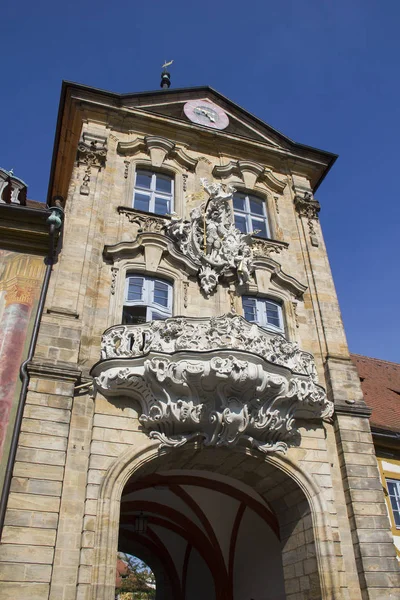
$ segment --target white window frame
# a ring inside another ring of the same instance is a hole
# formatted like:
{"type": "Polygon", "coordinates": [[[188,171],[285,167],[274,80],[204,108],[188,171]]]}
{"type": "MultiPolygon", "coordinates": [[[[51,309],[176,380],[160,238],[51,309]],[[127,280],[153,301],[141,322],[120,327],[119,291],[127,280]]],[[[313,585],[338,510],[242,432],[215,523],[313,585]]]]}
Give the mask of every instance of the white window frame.
{"type": "Polygon", "coordinates": [[[242,304],[244,319],[245,317],[244,300],[248,299],[254,302],[256,310],[256,321],[248,321],[257,324],[262,328],[282,334],[286,333],[285,332],[284,321],[283,316],[283,312],[281,303],[269,298],[261,297],[251,296],[245,295],[247,296],[242,296],[242,304]],[[279,327],[267,321],[266,303],[272,304],[277,310],[280,324],[279,327]]]}
{"type": "MultiPolygon", "coordinates": [[[[234,217],[236,222],[236,216],[244,217],[246,224],[246,233],[251,234],[257,228],[253,228],[253,220],[263,221],[267,234],[267,238],[270,238],[270,230],[267,211],[266,203],[265,199],[256,195],[250,194],[244,192],[238,191],[233,195],[233,201],[236,196],[241,196],[244,201],[245,208],[243,211],[238,209],[233,206],[234,217]],[[261,203],[263,211],[262,215],[251,212],[250,200],[253,199],[261,203]]],[[[259,234],[253,234],[257,236],[259,234]]]]}
{"type": "Polygon", "coordinates": [[[160,171],[154,171],[150,169],[137,167],[135,173],[135,179],[132,203],[133,208],[137,210],[142,210],[135,207],[135,198],[136,192],[149,196],[149,210],[143,212],[148,212],[156,214],[160,214],[160,216],[171,213],[174,209],[174,177],[167,173],[164,173],[160,171]],[[171,193],[160,192],[156,190],[156,182],[157,176],[163,176],[169,178],[171,181],[171,193]],[[169,201],[169,208],[168,212],[163,214],[155,212],[155,202],[156,196],[169,201]],[[137,175],[141,172],[151,174],[151,180],[150,189],[138,186],[137,185],[137,175]]]}
{"type": "Polygon", "coordinates": [[[138,273],[129,273],[126,277],[125,285],[124,306],[146,306],[146,321],[154,320],[153,313],[156,313],[163,318],[167,318],[172,316],[173,295],[173,285],[168,281],[164,279],[151,277],[138,273]],[[140,300],[128,301],[129,280],[134,278],[143,280],[142,291],[142,296],[140,300]],[[155,284],[159,282],[167,286],[168,294],[168,303],[167,307],[156,303],[154,299],[155,284]]]}
{"type": "Polygon", "coordinates": [[[394,512],[390,494],[389,491],[388,483],[392,483],[395,484],[397,491],[397,496],[395,496],[397,502],[399,506],[399,512],[400,510],[400,480],[391,478],[389,477],[385,477],[386,481],[386,486],[388,495],[388,499],[390,507],[393,524],[394,528],[399,529],[400,529],[400,524],[396,524],[394,512]]]}

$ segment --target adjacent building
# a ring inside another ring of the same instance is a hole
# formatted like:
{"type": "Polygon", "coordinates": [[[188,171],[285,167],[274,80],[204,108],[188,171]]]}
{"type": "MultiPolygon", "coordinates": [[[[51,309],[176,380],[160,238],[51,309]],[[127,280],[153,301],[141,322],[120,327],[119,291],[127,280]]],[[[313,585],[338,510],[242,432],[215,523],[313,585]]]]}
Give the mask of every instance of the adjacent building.
{"type": "Polygon", "coordinates": [[[47,222],[50,213],[43,203],[27,200],[27,185],[12,172],[0,168],[0,491],[2,486],[14,425],[21,385],[19,374],[20,366],[27,355],[35,315],[45,270],[45,259],[49,250],[49,226],[47,222]]]}
{"type": "Polygon", "coordinates": [[[121,95],[71,83],[63,83],[48,199],[66,198],[62,248],[51,277],[34,356],[28,365],[29,384],[0,547],[0,590],[3,599],[26,595],[32,600],[114,600],[117,551],[135,555],[148,563],[157,578],[157,600],[313,600],[392,600],[400,595],[399,569],[369,422],[370,410],[364,400],[357,368],[349,353],[318,215],[322,206],[314,196],[336,158],[334,154],[295,143],[208,86],[121,95]]]}
{"type": "Polygon", "coordinates": [[[359,355],[352,354],[351,358],[359,374],[364,397],[366,402],[372,409],[372,413],[370,421],[372,434],[388,511],[392,532],[398,560],[400,560],[400,364],[359,355]]]}

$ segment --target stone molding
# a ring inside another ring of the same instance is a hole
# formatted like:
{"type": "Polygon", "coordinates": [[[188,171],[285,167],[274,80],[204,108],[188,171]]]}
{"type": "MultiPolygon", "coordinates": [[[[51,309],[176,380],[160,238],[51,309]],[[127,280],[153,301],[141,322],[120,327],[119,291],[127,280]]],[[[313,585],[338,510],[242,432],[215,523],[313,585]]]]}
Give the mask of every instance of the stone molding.
{"type": "Polygon", "coordinates": [[[102,359],[92,370],[96,389],[106,397],[121,395],[130,396],[141,404],[140,421],[150,437],[158,440],[162,446],[178,447],[193,439],[200,437],[206,446],[229,446],[242,442],[263,452],[286,452],[289,443],[297,437],[296,418],[315,420],[331,416],[334,408],[322,387],[318,385],[315,363],[311,354],[301,351],[295,343],[289,342],[282,336],[270,333],[236,315],[227,315],[209,319],[175,318],[138,325],[112,327],[104,333],[102,341],[102,359]]]}
{"type": "Polygon", "coordinates": [[[197,268],[192,261],[178,250],[176,248],[173,242],[165,235],[151,230],[139,232],[134,241],[127,241],[121,242],[112,246],[105,246],[103,253],[105,259],[110,261],[114,264],[119,262],[120,260],[134,257],[140,251],[147,246],[154,246],[160,248],[163,253],[168,253],[186,274],[194,276],[197,272],[197,268]]]}
{"type": "Polygon", "coordinates": [[[204,177],[201,182],[209,197],[208,201],[193,209],[190,214],[190,222],[174,214],[171,221],[166,222],[165,229],[167,234],[175,243],[181,252],[190,259],[197,267],[200,286],[207,298],[216,290],[219,279],[229,271],[234,271],[240,285],[247,282],[254,270],[251,235],[241,233],[234,225],[231,202],[235,188],[217,183],[210,184],[204,177]]]}
{"type": "Polygon", "coordinates": [[[161,167],[166,158],[169,157],[177,161],[183,167],[187,170],[194,172],[196,168],[199,159],[191,157],[183,148],[177,147],[175,143],[168,139],[161,136],[150,135],[143,138],[138,137],[129,142],[119,142],[117,148],[118,153],[122,155],[133,155],[143,151],[148,152],[153,167],[161,167]]]}
{"type": "Polygon", "coordinates": [[[150,135],[152,136],[145,136],[144,140],[148,152],[149,152],[152,165],[155,167],[159,167],[163,164],[164,160],[169,153],[175,148],[175,143],[167,139],[160,136],[150,135]]]}
{"type": "Polygon", "coordinates": [[[244,181],[246,188],[253,189],[258,180],[265,182],[267,186],[273,191],[282,194],[286,186],[286,182],[283,182],[276,178],[271,169],[249,160],[232,160],[225,165],[216,165],[213,170],[213,175],[220,178],[228,177],[235,174],[240,176],[244,181]]]}
{"type": "Polygon", "coordinates": [[[51,379],[66,381],[77,382],[81,380],[82,371],[80,368],[72,364],[64,362],[52,363],[35,359],[27,364],[27,369],[31,377],[51,379]]]}

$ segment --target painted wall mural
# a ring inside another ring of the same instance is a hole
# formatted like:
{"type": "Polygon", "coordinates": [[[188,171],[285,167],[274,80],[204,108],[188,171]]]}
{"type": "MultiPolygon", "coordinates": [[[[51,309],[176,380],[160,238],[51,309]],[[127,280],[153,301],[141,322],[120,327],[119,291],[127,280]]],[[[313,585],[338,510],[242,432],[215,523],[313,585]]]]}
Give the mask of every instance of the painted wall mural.
{"type": "Polygon", "coordinates": [[[0,476],[0,487],[1,487],[17,404],[20,387],[19,371],[20,366],[26,355],[37,304],[43,279],[45,267],[43,257],[18,253],[0,249],[0,461],[1,465],[0,476]]]}

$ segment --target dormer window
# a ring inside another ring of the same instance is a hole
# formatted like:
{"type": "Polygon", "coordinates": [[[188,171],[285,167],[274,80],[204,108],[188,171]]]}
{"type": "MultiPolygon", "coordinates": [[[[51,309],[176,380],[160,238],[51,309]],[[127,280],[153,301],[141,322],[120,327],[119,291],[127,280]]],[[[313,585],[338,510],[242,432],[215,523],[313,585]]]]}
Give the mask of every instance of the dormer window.
{"type": "Polygon", "coordinates": [[[270,236],[265,200],[249,194],[237,192],[233,196],[233,204],[235,224],[240,231],[245,234],[256,232],[255,235],[265,238],[269,238],[270,236]]]}
{"type": "Polygon", "coordinates": [[[141,211],[155,213],[161,215],[169,214],[173,209],[174,183],[173,178],[163,173],[142,169],[137,169],[135,176],[135,180],[133,208],[141,211]]]}
{"type": "Polygon", "coordinates": [[[153,320],[162,320],[172,315],[172,285],[167,281],[150,277],[137,275],[128,275],[126,279],[125,297],[122,320],[123,324],[135,324],[142,323],[153,320]]]}
{"type": "Polygon", "coordinates": [[[247,296],[243,296],[242,300],[244,317],[247,321],[255,323],[266,329],[280,333],[284,333],[284,327],[282,309],[281,304],[271,299],[247,296]]]}

